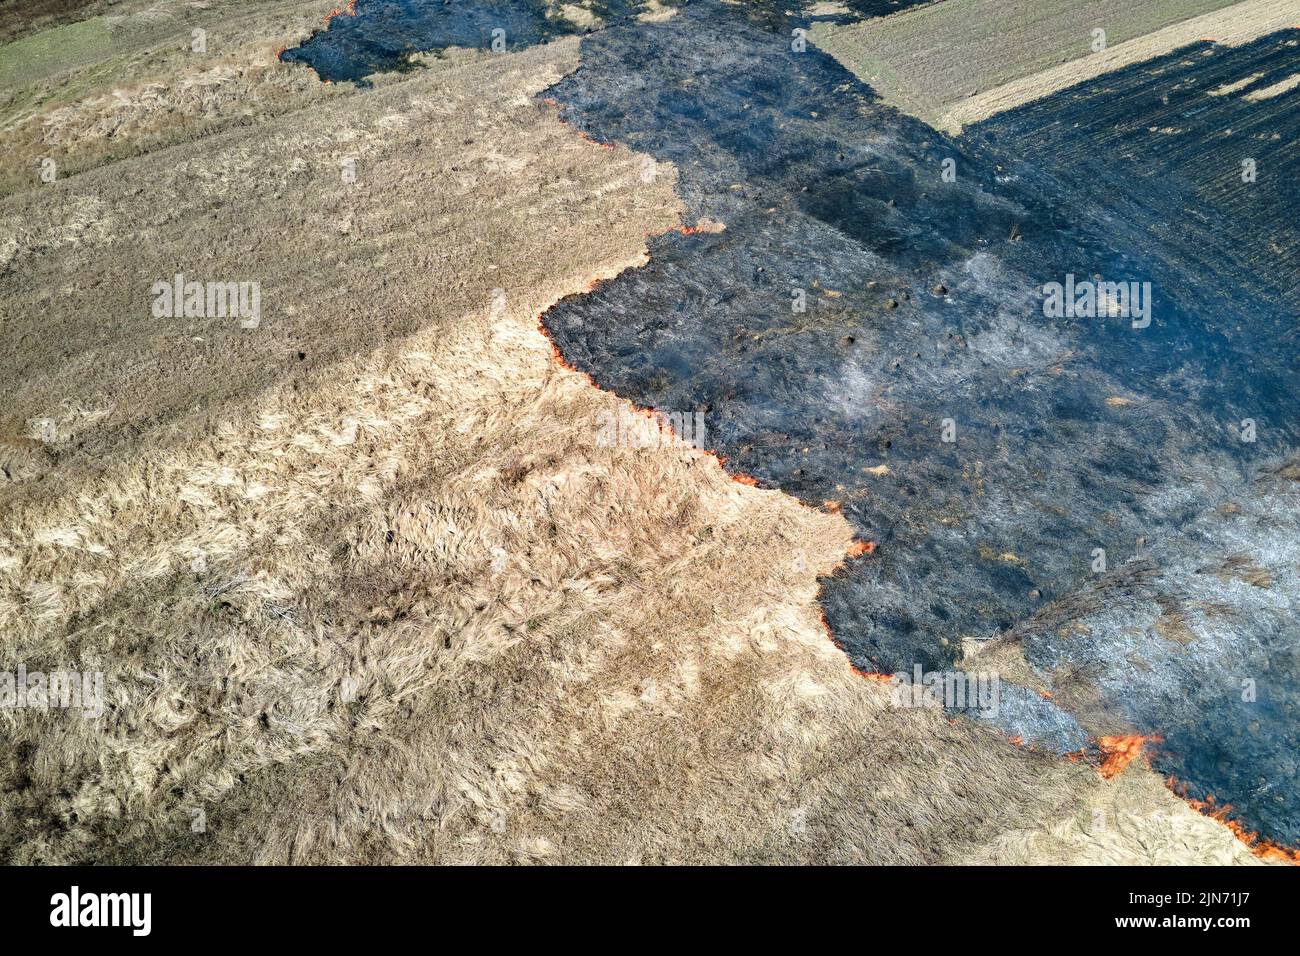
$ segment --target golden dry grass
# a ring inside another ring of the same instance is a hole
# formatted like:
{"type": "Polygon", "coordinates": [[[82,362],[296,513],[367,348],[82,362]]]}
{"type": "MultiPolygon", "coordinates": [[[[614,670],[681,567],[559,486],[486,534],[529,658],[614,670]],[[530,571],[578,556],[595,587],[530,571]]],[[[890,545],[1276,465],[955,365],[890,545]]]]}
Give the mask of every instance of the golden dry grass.
{"type": "MultiPolygon", "coordinates": [[[[1170,798],[1156,808],[1182,820],[1175,842],[1133,770],[1109,783],[1088,769],[1017,747],[970,722],[891,706],[887,689],[851,673],[818,614],[816,588],[851,543],[843,520],[730,480],[710,456],[678,447],[640,450],[599,448],[601,416],[626,406],[558,364],[537,328],[538,313],[564,295],[644,261],[646,236],[679,224],[674,170],[666,165],[648,182],[641,156],[586,143],[534,94],[577,64],[578,40],[501,57],[466,55],[364,90],[330,90],[286,66],[244,76],[278,102],[274,116],[209,134],[203,118],[182,112],[165,138],[147,124],[120,127],[128,155],[112,162],[88,158],[83,172],[0,199],[2,373],[13,384],[0,443],[0,631],[9,665],[104,672],[110,710],[98,721],[60,712],[0,710],[0,854],[12,862],[959,862],[1250,859],[1228,833],[1170,798]],[[255,279],[263,288],[263,322],[256,331],[220,319],[160,320],[149,317],[149,284],[178,270],[197,277],[255,279]],[[1091,839],[1094,807],[1118,807],[1124,818],[1105,840],[1091,839]],[[358,183],[345,184],[340,157],[358,158],[358,183]]],[[[91,94],[77,128],[89,138],[112,104],[91,94]]],[[[289,33],[247,39],[258,51],[289,33]]]]}

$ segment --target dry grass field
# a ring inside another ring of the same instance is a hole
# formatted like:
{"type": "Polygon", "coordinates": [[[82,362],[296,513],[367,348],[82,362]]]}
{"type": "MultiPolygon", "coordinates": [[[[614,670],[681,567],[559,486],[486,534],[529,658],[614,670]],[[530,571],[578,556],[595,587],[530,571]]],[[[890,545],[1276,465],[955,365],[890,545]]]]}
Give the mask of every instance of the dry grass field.
{"type": "Polygon", "coordinates": [[[148,14],[176,29],[160,40],[35,67],[1,53],[0,264],[0,631],[6,668],[103,672],[107,708],[98,720],[67,711],[0,709],[0,857],[10,862],[622,862],[1254,862],[1227,830],[1177,801],[1139,761],[1111,780],[935,710],[892,707],[887,686],[855,675],[824,629],[814,596],[853,542],[843,519],[731,480],[711,456],[688,448],[599,448],[602,417],[627,406],[555,362],[537,318],[552,302],[644,261],[646,237],[681,225],[674,168],[583,140],[534,94],[578,65],[576,37],[504,56],[462,53],[361,89],[330,85],[274,56],[321,21],[328,3],[187,4],[162,0],[148,14]],[[180,271],[192,278],[261,284],[261,324],[250,329],[229,318],[153,318],[150,287],[180,271]],[[209,26],[207,54],[193,54],[184,41],[196,16],[209,26]],[[54,182],[40,181],[40,159],[56,161],[54,182]]]}

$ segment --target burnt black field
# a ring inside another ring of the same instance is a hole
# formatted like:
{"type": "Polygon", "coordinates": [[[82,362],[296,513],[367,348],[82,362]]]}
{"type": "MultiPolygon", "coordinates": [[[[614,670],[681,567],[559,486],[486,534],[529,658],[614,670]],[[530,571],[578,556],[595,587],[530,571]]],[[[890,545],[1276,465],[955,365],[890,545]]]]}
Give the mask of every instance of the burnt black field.
{"type": "MultiPolygon", "coordinates": [[[[1237,49],[1202,43],[1004,114],[952,138],[895,111],[826,54],[791,50],[790,29],[805,22],[764,4],[739,7],[697,0],[663,23],[641,23],[616,4],[582,44],[580,68],[547,92],[578,130],[676,164],[688,222],[707,217],[726,224],[725,232],[655,237],[648,264],[555,305],[542,320],[567,360],[616,393],[663,412],[704,411],[711,445],[734,468],[818,508],[831,501],[877,550],[823,583],[823,607],[836,640],[860,669],[891,672],[953,667],[969,641],[1016,640],[1056,695],[1007,690],[1001,729],[1060,752],[1084,749],[1096,735],[1131,730],[1164,738],[1153,763],[1199,798],[1212,794],[1249,828],[1283,844],[1300,845],[1300,617],[1300,353],[1299,90],[1256,102],[1209,92],[1257,73],[1256,90],[1296,72],[1300,31],[1286,31],[1237,49]],[[1151,324],[1139,328],[1126,316],[1047,318],[1041,289],[1068,276],[1150,284],[1151,324]],[[1242,181],[1244,159],[1254,160],[1257,179],[1242,181]],[[955,160],[955,181],[943,178],[944,160],[955,160]]],[[[356,81],[403,64],[411,51],[490,46],[493,29],[506,29],[507,50],[577,30],[546,18],[538,3],[360,3],[284,59],[305,61],[328,79],[356,81]]],[[[899,3],[855,3],[852,19],[895,11],[899,3]]]]}

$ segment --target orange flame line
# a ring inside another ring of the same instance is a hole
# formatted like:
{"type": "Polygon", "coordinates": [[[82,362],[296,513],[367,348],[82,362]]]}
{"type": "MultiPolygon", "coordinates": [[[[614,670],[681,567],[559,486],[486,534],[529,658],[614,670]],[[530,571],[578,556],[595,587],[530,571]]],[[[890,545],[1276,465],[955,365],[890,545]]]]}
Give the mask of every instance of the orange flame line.
{"type": "Polygon", "coordinates": [[[336,16],[347,16],[351,17],[356,15],[356,4],[357,0],[351,0],[342,8],[336,7],[327,14],[324,20],[327,29],[332,21],[336,16]]]}
{"type": "Polygon", "coordinates": [[[1248,830],[1242,823],[1231,816],[1232,804],[1219,804],[1213,794],[1207,794],[1203,801],[1190,796],[1188,786],[1170,776],[1165,782],[1169,790],[1194,809],[1223,825],[1256,856],[1265,860],[1300,865],[1300,849],[1287,847],[1266,838],[1261,838],[1256,832],[1248,830]]]}
{"type": "Polygon", "coordinates": [[[702,220],[695,225],[685,225],[679,226],[672,230],[684,236],[690,236],[708,234],[713,234],[722,231],[723,227],[716,223],[708,224],[700,224],[706,221],[702,220]]]}
{"type": "Polygon", "coordinates": [[[894,679],[894,675],[885,673],[867,672],[853,666],[853,671],[860,677],[870,681],[884,683],[892,683],[894,679]]]}
{"type": "Polygon", "coordinates": [[[1147,759],[1144,752],[1146,745],[1163,742],[1163,738],[1157,735],[1147,736],[1135,735],[1126,735],[1104,736],[1097,738],[1097,746],[1101,753],[1101,759],[1095,762],[1087,749],[1064,754],[1065,759],[1074,762],[1091,762],[1100,775],[1106,779],[1112,779],[1120,773],[1139,756],[1147,759]]]}
{"type": "Polygon", "coordinates": [[[576,131],[582,140],[605,150],[610,150],[614,149],[614,144],[600,141],[594,138],[585,131],[578,129],[576,131]]]}
{"type": "MultiPolygon", "coordinates": [[[[1213,794],[1207,794],[1203,801],[1189,796],[1189,787],[1171,776],[1164,779],[1167,788],[1191,807],[1223,825],[1255,855],[1264,860],[1284,862],[1300,865],[1300,848],[1290,848],[1258,835],[1231,816],[1232,808],[1231,804],[1219,804],[1213,794]]],[[[1098,737],[1097,743],[1104,756],[1097,769],[1103,778],[1110,779],[1116,776],[1139,756],[1146,758],[1145,749],[1148,744],[1157,744],[1164,741],[1160,736],[1119,735],[1098,737]]],[[[1077,760],[1084,758],[1084,751],[1065,755],[1068,759],[1077,760]]]]}

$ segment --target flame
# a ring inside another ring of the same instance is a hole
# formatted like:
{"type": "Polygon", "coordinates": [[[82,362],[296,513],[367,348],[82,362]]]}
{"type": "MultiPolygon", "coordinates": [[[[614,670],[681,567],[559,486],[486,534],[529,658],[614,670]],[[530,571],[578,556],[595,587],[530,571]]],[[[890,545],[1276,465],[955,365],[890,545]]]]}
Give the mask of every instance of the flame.
{"type": "Polygon", "coordinates": [[[1241,822],[1231,817],[1232,804],[1218,803],[1213,794],[1209,794],[1202,800],[1190,797],[1189,786],[1171,777],[1165,780],[1167,788],[1191,807],[1223,825],[1257,857],[1272,862],[1285,862],[1300,866],[1300,849],[1286,847],[1266,838],[1261,838],[1256,832],[1248,830],[1241,822]]]}
{"type": "MultiPolygon", "coordinates": [[[[1259,835],[1231,817],[1232,805],[1219,803],[1213,794],[1209,794],[1202,800],[1190,796],[1189,787],[1171,776],[1164,780],[1167,788],[1191,807],[1223,825],[1257,857],[1272,862],[1284,862],[1300,865],[1300,848],[1289,848],[1259,835]]],[[[1143,756],[1146,745],[1164,742],[1161,736],[1118,735],[1098,737],[1097,744],[1104,755],[1098,770],[1103,778],[1110,779],[1121,773],[1136,757],[1143,756]]],[[[1065,755],[1068,759],[1079,760],[1085,756],[1084,751],[1065,755]]]]}
{"type": "Polygon", "coordinates": [[[608,150],[614,150],[614,144],[600,141],[589,135],[586,131],[575,128],[577,133],[582,140],[597,147],[608,150]]]}
{"type": "Polygon", "coordinates": [[[847,557],[851,558],[873,553],[875,551],[876,545],[874,541],[870,541],[855,539],[846,552],[847,557]]]}
{"type": "Polygon", "coordinates": [[[708,234],[717,234],[726,231],[725,224],[712,219],[707,216],[697,221],[695,225],[688,226],[684,225],[677,227],[675,231],[685,236],[708,234]]]}
{"type": "Polygon", "coordinates": [[[892,683],[894,679],[894,675],[886,673],[869,672],[853,667],[853,671],[860,677],[870,681],[882,683],[892,683]]]}
{"type": "Polygon", "coordinates": [[[839,514],[842,509],[841,502],[834,500],[826,500],[823,504],[824,509],[830,513],[839,514]]]}
{"type": "Polygon", "coordinates": [[[351,0],[342,8],[336,7],[327,14],[324,20],[325,25],[327,29],[334,18],[338,16],[347,16],[351,17],[356,15],[356,4],[357,0],[351,0]]]}
{"type": "Polygon", "coordinates": [[[1098,738],[1097,743],[1103,755],[1098,771],[1104,779],[1111,779],[1119,774],[1139,756],[1143,756],[1146,745],[1164,742],[1161,736],[1146,736],[1134,734],[1128,735],[1105,736],[1098,738]]]}

